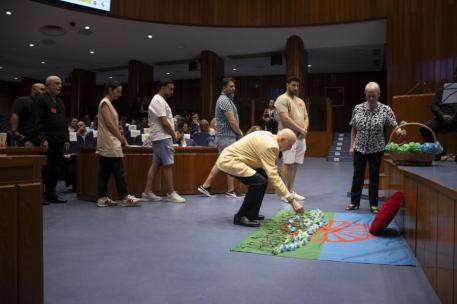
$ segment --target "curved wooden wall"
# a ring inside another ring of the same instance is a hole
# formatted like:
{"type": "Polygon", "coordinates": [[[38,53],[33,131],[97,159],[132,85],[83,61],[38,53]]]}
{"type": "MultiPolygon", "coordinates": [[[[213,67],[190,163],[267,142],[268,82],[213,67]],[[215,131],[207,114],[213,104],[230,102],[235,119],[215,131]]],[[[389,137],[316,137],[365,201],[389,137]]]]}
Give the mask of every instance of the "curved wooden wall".
{"type": "Polygon", "coordinates": [[[388,73],[388,101],[394,95],[402,95],[418,82],[428,82],[435,88],[446,80],[452,79],[452,71],[457,65],[457,40],[455,36],[457,5],[457,0],[369,0],[202,0],[175,0],[171,1],[155,0],[113,0],[111,16],[146,21],[180,24],[210,26],[268,27],[310,25],[360,21],[379,18],[388,18],[386,65],[388,73]]]}

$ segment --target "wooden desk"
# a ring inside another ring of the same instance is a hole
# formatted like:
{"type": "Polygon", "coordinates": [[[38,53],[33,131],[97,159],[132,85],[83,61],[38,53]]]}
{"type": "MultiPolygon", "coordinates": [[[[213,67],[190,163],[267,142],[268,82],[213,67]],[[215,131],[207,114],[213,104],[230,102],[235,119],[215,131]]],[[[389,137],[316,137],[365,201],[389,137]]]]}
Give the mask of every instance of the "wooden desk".
{"type": "Polygon", "coordinates": [[[409,245],[422,266],[427,277],[443,303],[457,303],[457,273],[455,267],[457,263],[457,243],[455,238],[457,234],[457,165],[453,162],[440,162],[431,167],[415,167],[397,166],[390,160],[384,160],[388,187],[390,192],[401,191],[405,193],[405,203],[396,219],[404,234],[409,245]]]}
{"type": "MultiPolygon", "coordinates": [[[[174,187],[179,194],[199,194],[197,187],[203,183],[216,161],[218,156],[218,152],[216,148],[204,147],[176,147],[175,154],[175,163],[173,168],[174,180],[174,187]]],[[[149,167],[152,163],[153,153],[153,148],[137,147],[124,147],[124,167],[129,193],[140,196],[143,191],[149,167]]],[[[77,158],[77,195],[79,200],[97,201],[98,167],[98,155],[95,154],[95,148],[82,148],[77,158]]],[[[164,195],[166,191],[162,170],[160,170],[154,182],[153,189],[154,193],[160,195],[164,195]]],[[[216,179],[212,186],[212,192],[217,193],[224,193],[226,190],[226,174],[220,174],[216,179]]],[[[109,196],[114,199],[118,197],[112,177],[108,187],[109,196]]],[[[238,191],[246,191],[246,187],[236,181],[236,187],[238,191]]],[[[272,194],[273,190],[270,186],[266,191],[272,194]]]]}
{"type": "MultiPolygon", "coordinates": [[[[0,303],[43,303],[43,237],[41,168],[46,162],[45,156],[21,155],[5,155],[0,157],[0,289],[0,303]]],[[[0,154],[6,150],[2,149],[0,154]]]]}
{"type": "Polygon", "coordinates": [[[0,149],[0,154],[13,155],[40,155],[41,151],[41,148],[39,147],[8,147],[4,149],[0,149]]]}

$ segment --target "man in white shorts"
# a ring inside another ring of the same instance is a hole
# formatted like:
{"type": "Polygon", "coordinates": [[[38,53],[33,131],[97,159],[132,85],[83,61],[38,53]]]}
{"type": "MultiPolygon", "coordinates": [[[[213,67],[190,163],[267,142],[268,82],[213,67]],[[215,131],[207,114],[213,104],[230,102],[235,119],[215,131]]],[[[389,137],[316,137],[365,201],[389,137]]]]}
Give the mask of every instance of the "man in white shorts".
{"type": "Polygon", "coordinates": [[[174,151],[173,143],[176,139],[172,112],[165,98],[170,98],[174,90],[174,82],[170,79],[163,79],[160,84],[160,90],[152,99],[148,108],[148,117],[150,129],[150,136],[152,140],[153,148],[153,162],[148,172],[145,189],[142,195],[142,200],[156,201],[160,201],[162,198],[154,194],[152,190],[154,179],[157,174],[160,167],[162,167],[167,191],[166,200],[178,203],[184,203],[187,201],[174,190],[173,179],[174,151]]]}
{"type": "Polygon", "coordinates": [[[281,173],[282,178],[290,193],[298,200],[304,200],[305,197],[294,192],[294,184],[298,165],[303,164],[305,152],[306,152],[306,140],[309,124],[308,115],[304,101],[297,96],[299,88],[299,83],[300,81],[298,77],[288,77],[286,86],[287,91],[276,99],[275,104],[276,112],[279,118],[278,121],[278,130],[288,128],[294,131],[297,136],[297,140],[290,150],[283,152],[283,163],[281,173]]]}

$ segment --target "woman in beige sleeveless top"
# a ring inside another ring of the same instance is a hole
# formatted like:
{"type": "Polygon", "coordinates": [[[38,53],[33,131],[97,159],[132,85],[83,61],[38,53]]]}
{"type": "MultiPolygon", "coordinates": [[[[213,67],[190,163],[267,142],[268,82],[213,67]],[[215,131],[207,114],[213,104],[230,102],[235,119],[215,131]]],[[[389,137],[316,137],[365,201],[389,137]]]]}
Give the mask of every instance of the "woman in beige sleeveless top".
{"type": "Polygon", "coordinates": [[[98,207],[105,207],[114,206],[117,204],[107,196],[107,185],[112,173],[114,176],[118,195],[122,201],[121,206],[127,207],[139,205],[140,199],[128,194],[127,185],[124,178],[123,157],[123,153],[122,148],[126,143],[125,139],[119,129],[119,122],[117,112],[111,103],[122,95],[122,87],[120,83],[116,81],[110,81],[105,86],[105,96],[101,101],[98,108],[98,124],[97,151],[99,155],[99,169],[98,192],[98,207]]]}

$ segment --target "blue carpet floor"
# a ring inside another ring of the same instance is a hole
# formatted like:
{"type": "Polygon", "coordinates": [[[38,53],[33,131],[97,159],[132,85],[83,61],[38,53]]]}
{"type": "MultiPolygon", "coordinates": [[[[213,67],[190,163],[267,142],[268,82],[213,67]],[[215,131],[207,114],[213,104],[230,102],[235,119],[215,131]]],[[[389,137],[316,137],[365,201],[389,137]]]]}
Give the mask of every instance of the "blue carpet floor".
{"type": "MultiPolygon", "coordinates": [[[[406,267],[293,259],[229,252],[230,249],[251,233],[251,229],[232,225],[233,214],[240,206],[241,200],[219,196],[208,198],[197,196],[187,196],[188,203],[184,205],[165,203],[147,203],[139,208],[96,208],[94,203],[78,201],[74,194],[63,194],[71,201],[65,205],[50,205],[44,207],[44,239],[45,303],[53,304],[146,303],[307,303],[390,303],[440,303],[420,267],[406,267]]],[[[305,207],[342,213],[347,202],[346,193],[350,187],[353,163],[328,163],[324,159],[308,158],[299,170],[296,182],[296,191],[306,196],[305,207]]],[[[284,207],[274,195],[266,195],[261,212],[269,217],[284,207]]],[[[368,212],[368,202],[362,202],[360,213],[368,212]]]]}

